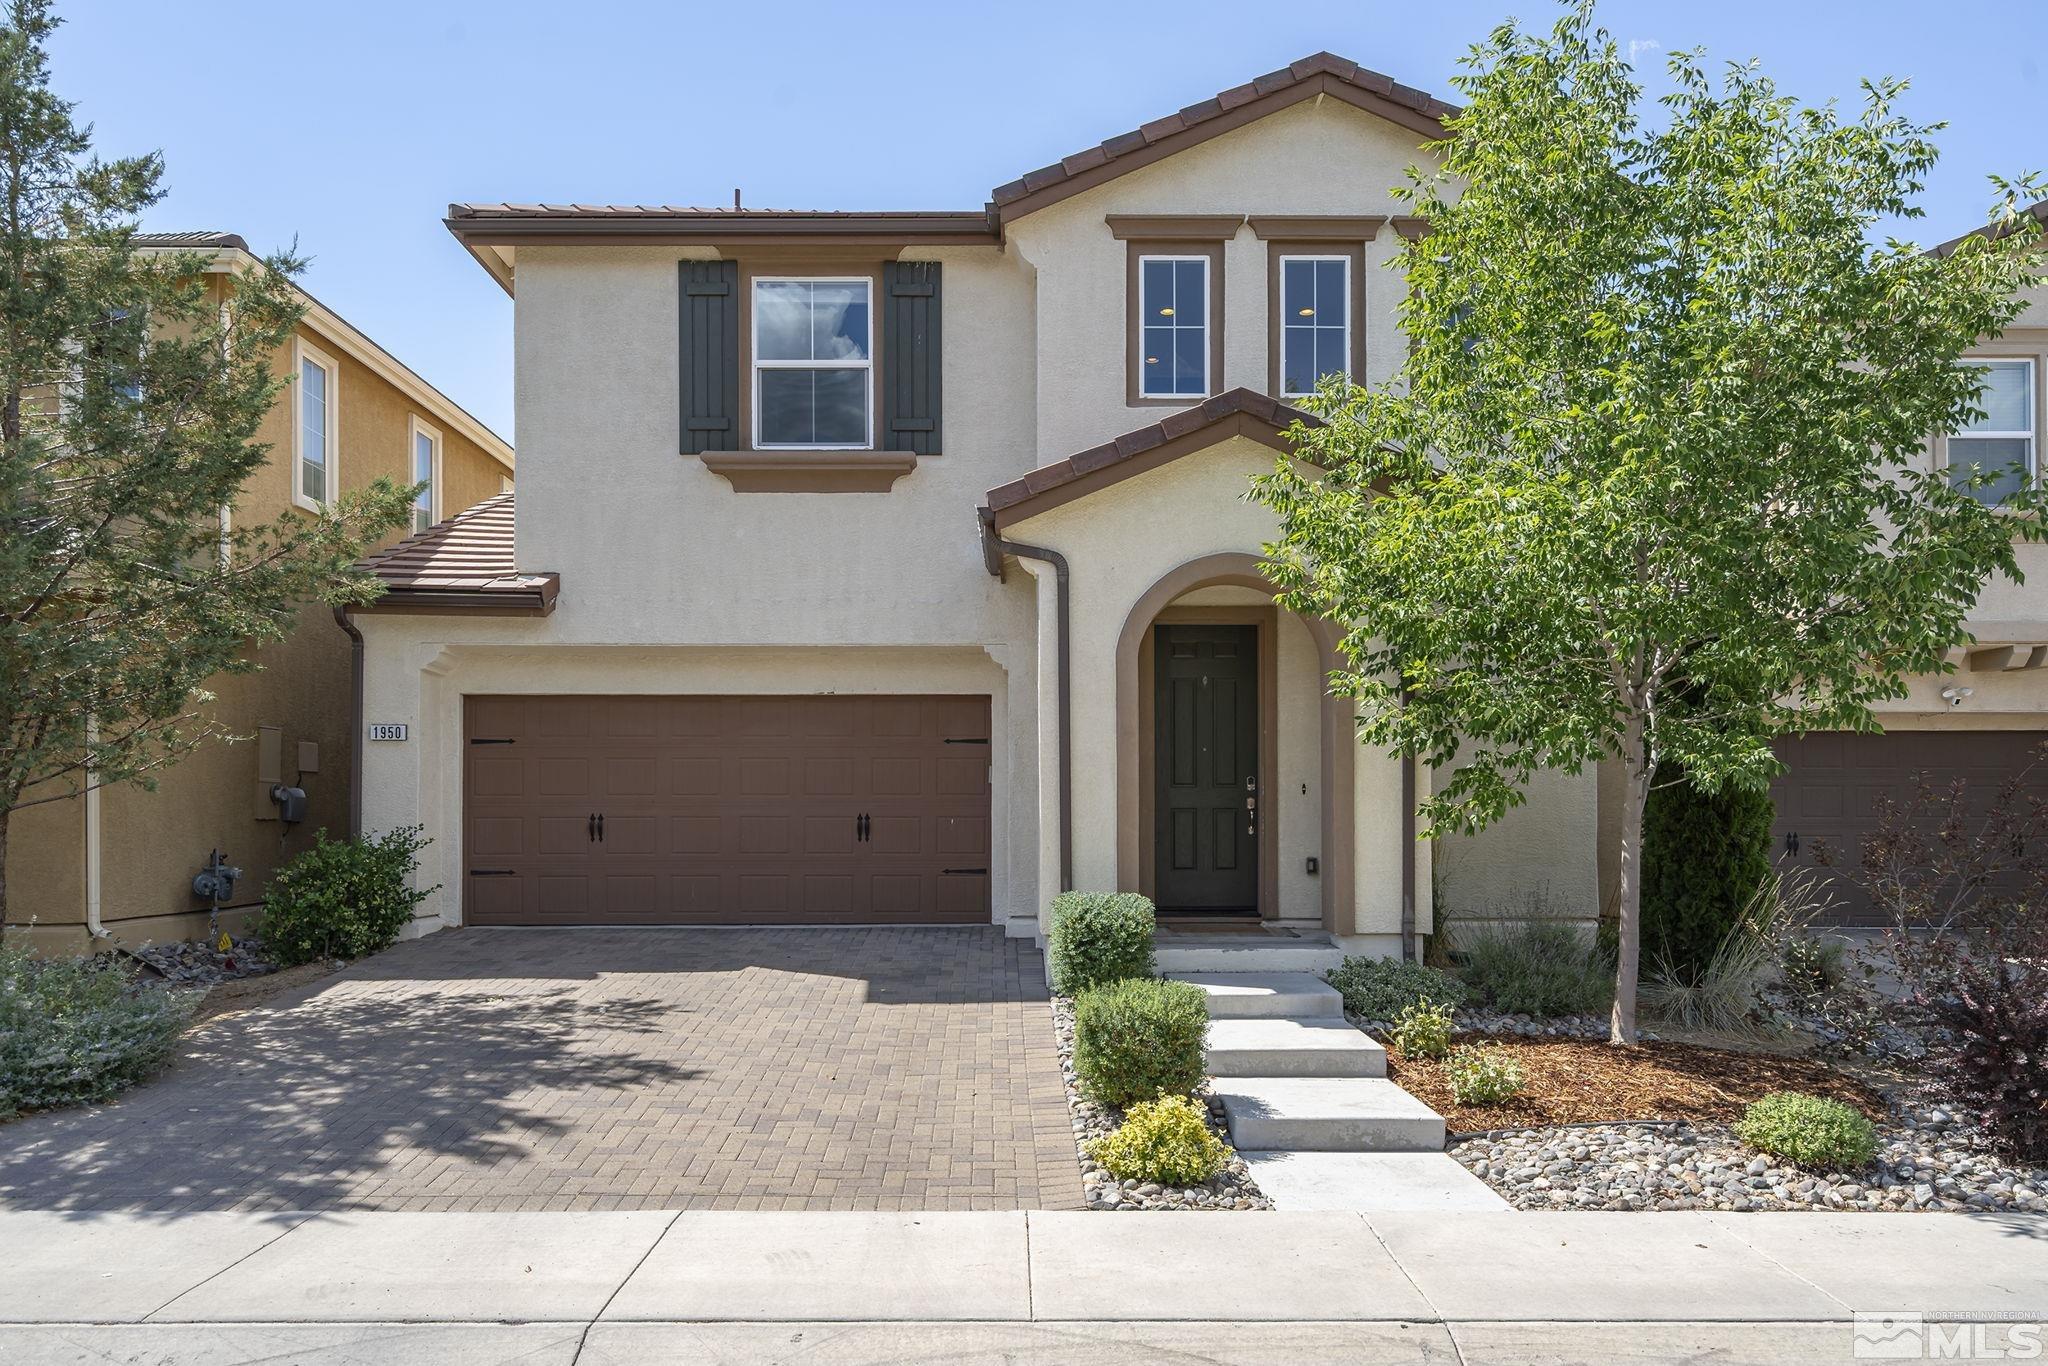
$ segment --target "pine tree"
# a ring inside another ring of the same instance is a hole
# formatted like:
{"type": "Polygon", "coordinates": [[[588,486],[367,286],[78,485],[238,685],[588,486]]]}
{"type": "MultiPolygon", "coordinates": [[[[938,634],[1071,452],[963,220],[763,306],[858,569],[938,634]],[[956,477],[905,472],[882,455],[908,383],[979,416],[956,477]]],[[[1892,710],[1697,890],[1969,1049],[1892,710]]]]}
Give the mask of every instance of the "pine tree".
{"type": "Polygon", "coordinates": [[[47,0],[10,0],[0,24],[0,708],[0,918],[4,913],[7,814],[30,804],[67,799],[97,785],[140,783],[221,731],[204,712],[213,675],[254,670],[253,647],[289,632],[303,604],[366,600],[378,590],[349,567],[367,546],[403,523],[411,491],[382,482],[313,515],[290,513],[272,524],[224,526],[222,514],[270,454],[253,436],[284,388],[272,360],[298,324],[302,300],[289,281],[300,263],[284,256],[238,276],[224,295],[208,287],[203,256],[137,251],[137,216],[162,196],[160,154],[103,160],[92,153],[91,131],[49,87],[47,41],[58,23],[47,0]]]}

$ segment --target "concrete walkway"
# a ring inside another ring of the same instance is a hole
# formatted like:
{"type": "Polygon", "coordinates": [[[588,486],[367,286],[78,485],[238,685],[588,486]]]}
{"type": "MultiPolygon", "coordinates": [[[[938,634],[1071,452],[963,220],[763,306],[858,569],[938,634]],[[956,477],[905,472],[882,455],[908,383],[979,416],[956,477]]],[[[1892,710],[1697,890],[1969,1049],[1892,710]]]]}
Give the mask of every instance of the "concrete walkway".
{"type": "Polygon", "coordinates": [[[1847,1361],[1856,1312],[1919,1313],[1932,1321],[2007,1324],[2048,1320],[2048,1219],[1968,1215],[1351,1213],[1131,1215],[1000,1212],[882,1213],[723,1212],[198,1214],[174,1216],[0,1212],[0,1246],[11,1250],[0,1292],[0,1359],[12,1363],[91,1361],[544,1362],[1003,1360],[1111,1360],[1324,1361],[1662,1360],[1715,1350],[1717,1361],[1847,1361]]]}

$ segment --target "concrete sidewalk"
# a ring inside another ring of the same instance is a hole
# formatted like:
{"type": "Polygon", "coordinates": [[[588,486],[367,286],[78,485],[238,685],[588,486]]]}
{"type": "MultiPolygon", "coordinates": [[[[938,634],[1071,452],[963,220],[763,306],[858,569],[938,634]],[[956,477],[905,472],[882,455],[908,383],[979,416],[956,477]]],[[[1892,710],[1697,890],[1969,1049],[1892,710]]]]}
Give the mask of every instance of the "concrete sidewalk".
{"type": "Polygon", "coordinates": [[[2028,1216],[1761,1214],[1292,1213],[1124,1216],[1080,1213],[692,1213],[339,1213],[315,1215],[0,1213],[0,1245],[12,1253],[0,1289],[0,1360],[8,1361],[603,1362],[947,1359],[1170,1360],[1198,1350],[1219,1361],[1672,1359],[1712,1349],[1735,1361],[1848,1361],[1855,1311],[1909,1311],[1942,1322],[2048,1321],[2048,1220],[2028,1216]]]}

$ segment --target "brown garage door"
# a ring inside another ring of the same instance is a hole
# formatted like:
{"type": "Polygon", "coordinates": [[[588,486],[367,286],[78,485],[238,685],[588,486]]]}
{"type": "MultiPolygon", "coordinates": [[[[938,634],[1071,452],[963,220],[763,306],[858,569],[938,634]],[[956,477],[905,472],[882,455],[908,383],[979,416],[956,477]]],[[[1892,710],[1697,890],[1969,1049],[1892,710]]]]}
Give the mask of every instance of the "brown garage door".
{"type": "Polygon", "coordinates": [[[990,699],[970,696],[637,697],[471,697],[466,700],[465,916],[474,924],[717,924],[984,923],[989,919],[990,699]]]}
{"type": "MultiPolygon", "coordinates": [[[[1938,794],[1954,779],[1964,779],[1966,803],[1981,814],[2010,775],[2027,768],[2048,733],[2037,731],[1894,731],[1877,735],[1831,732],[1779,739],[1776,750],[1787,768],[1771,789],[1776,806],[1773,839],[1781,867],[1815,867],[1816,844],[1826,843],[1836,868],[1858,864],[1863,837],[1877,828],[1879,796],[1888,795],[1903,805],[1912,802],[1918,773],[1930,774],[1938,794]]],[[[1841,925],[1877,925],[1888,919],[1847,878],[1823,868],[1837,905],[1827,919],[1841,925]]],[[[2039,764],[2028,775],[2028,790],[2048,798],[2048,764],[2039,764]]]]}

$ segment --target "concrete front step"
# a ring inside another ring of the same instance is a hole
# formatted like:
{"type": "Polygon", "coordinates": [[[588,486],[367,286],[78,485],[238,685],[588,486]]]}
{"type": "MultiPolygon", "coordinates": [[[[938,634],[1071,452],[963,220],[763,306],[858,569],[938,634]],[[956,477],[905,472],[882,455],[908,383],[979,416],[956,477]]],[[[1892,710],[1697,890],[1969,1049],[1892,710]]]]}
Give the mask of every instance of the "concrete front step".
{"type": "Polygon", "coordinates": [[[1385,1048],[1339,1016],[1290,1019],[1247,1018],[1211,1020],[1207,1040],[1208,1071],[1215,1078],[1304,1077],[1385,1077],[1387,1068],[1385,1048]]]}
{"type": "Polygon", "coordinates": [[[1315,974],[1302,972],[1262,973],[1194,972],[1177,974],[1177,978],[1202,987],[1208,998],[1208,1013],[1212,1019],[1342,1017],[1341,993],[1315,974]]]}
{"type": "Polygon", "coordinates": [[[1508,1211],[1513,1208],[1495,1191],[1444,1152],[1318,1152],[1240,1151],[1261,1191],[1282,1211],[1328,1210],[1385,1211],[1508,1211]]]}
{"type": "Polygon", "coordinates": [[[1233,1144],[1239,1150],[1283,1150],[1333,1152],[1442,1151],[1445,1135],[1444,1120],[1422,1102],[1385,1078],[1262,1077],[1218,1079],[1214,1091],[1224,1108],[1233,1144]]]}
{"type": "Polygon", "coordinates": [[[1163,937],[1156,944],[1156,968],[1163,976],[1202,973],[1319,974],[1342,964],[1345,954],[1325,937],[1293,939],[1261,935],[1183,934],[1163,937]]]}

